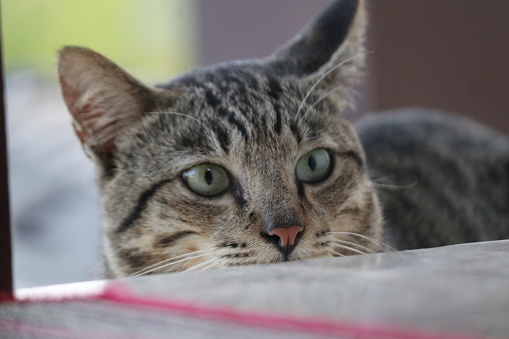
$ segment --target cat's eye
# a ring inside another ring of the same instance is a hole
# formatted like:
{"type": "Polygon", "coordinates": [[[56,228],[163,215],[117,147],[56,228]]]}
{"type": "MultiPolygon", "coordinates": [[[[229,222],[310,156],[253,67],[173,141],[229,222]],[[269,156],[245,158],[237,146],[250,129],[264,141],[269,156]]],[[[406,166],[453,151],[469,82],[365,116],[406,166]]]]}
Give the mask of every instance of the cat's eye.
{"type": "Polygon", "coordinates": [[[221,193],[228,189],[230,185],[230,180],[226,170],[219,166],[211,164],[203,164],[194,167],[184,172],[183,177],[184,181],[191,190],[198,194],[205,196],[213,196],[221,193]]]}
{"type": "Polygon", "coordinates": [[[328,151],[324,149],[321,148],[310,151],[299,159],[297,163],[296,172],[297,177],[300,181],[307,182],[317,182],[322,180],[326,178],[329,174],[332,166],[330,156],[328,151]]]}

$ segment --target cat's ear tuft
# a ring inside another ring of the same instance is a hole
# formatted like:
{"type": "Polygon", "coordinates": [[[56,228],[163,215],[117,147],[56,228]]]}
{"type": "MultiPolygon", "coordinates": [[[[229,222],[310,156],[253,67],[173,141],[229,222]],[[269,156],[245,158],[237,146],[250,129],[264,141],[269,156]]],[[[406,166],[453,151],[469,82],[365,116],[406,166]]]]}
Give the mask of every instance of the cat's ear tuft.
{"type": "Polygon", "coordinates": [[[363,0],[337,0],[316,19],[309,24],[287,44],[274,53],[272,64],[275,69],[283,74],[300,77],[310,77],[316,80],[327,73],[327,78],[322,81],[324,85],[333,83],[339,80],[343,82],[355,78],[364,62],[364,46],[366,21],[363,0]]]}
{"type": "Polygon", "coordinates": [[[154,103],[155,90],[149,88],[145,86],[124,71],[118,66],[103,56],[87,48],[79,47],[66,47],[58,52],[58,70],[62,93],[67,107],[74,119],[73,126],[87,153],[93,155],[106,166],[112,166],[112,159],[115,149],[114,142],[116,137],[127,127],[141,118],[142,114],[151,110],[154,103]]]}

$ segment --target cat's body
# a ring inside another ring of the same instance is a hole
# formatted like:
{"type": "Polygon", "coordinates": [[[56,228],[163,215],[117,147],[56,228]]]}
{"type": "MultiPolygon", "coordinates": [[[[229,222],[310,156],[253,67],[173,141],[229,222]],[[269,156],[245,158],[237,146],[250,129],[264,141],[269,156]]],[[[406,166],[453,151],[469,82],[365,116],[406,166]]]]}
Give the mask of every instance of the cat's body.
{"type": "MultiPolygon", "coordinates": [[[[340,114],[349,103],[348,85],[357,79],[363,64],[364,16],[363,5],[353,0],[337,2],[292,41],[267,59],[230,63],[196,70],[156,88],[144,86],[105,58],[86,48],[72,47],[62,49],[59,59],[59,74],[65,101],[75,120],[75,129],[88,154],[96,161],[105,223],[105,255],[110,275],[115,276],[273,262],[366,253],[383,250],[378,241],[382,239],[382,215],[374,183],[370,180],[364,152],[354,127],[340,114]]],[[[392,175],[374,155],[369,161],[378,175],[377,164],[392,175]]],[[[363,133],[373,127],[361,127],[361,136],[369,143],[371,133],[363,133]]],[[[408,229],[406,218],[403,225],[400,229],[408,229]]]]}
{"type": "Polygon", "coordinates": [[[399,249],[409,249],[440,246],[468,242],[493,240],[509,238],[509,139],[479,124],[464,118],[426,110],[408,109],[374,116],[359,121],[356,126],[367,156],[371,177],[375,182],[383,205],[385,221],[385,239],[399,249]]]}

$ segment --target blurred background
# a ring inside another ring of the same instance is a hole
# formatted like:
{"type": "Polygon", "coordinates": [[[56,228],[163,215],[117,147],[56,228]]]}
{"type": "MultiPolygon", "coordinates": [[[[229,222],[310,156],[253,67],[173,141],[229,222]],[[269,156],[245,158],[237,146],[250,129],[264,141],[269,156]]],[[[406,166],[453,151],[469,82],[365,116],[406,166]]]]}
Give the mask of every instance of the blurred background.
{"type": "MultiPolygon", "coordinates": [[[[263,57],[288,40],[305,24],[330,4],[331,0],[81,0],[11,0],[2,2],[2,24],[7,95],[7,113],[15,286],[21,287],[89,280],[100,265],[101,231],[100,213],[92,164],[84,155],[70,125],[70,119],[60,96],[55,69],[55,54],[63,45],[80,45],[89,47],[107,56],[141,80],[150,84],[164,81],[197,66],[235,59],[263,57]]],[[[370,74],[364,86],[357,88],[357,110],[348,113],[352,120],[360,118],[366,113],[410,106],[444,110],[476,119],[503,133],[509,133],[509,62],[509,21],[504,17],[509,11],[509,1],[446,0],[438,2],[414,0],[370,1],[370,19],[368,49],[370,74]]]]}
{"type": "Polygon", "coordinates": [[[96,279],[95,273],[101,265],[101,221],[94,172],[91,161],[85,156],[70,124],[70,119],[60,94],[55,65],[57,51],[65,45],[87,46],[109,57],[137,77],[148,83],[160,82],[197,64],[196,11],[195,2],[187,0],[83,0],[16,0],[2,2],[2,23],[5,60],[9,166],[15,287],[22,287],[96,279]]]}

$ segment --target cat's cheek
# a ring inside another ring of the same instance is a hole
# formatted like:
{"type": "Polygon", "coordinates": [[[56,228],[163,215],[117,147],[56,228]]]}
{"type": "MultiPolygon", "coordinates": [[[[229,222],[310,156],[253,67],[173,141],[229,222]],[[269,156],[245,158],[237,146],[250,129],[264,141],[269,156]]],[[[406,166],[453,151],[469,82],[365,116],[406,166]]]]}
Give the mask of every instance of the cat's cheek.
{"type": "MultiPolygon", "coordinates": [[[[383,221],[380,204],[374,190],[367,188],[362,195],[359,194],[360,199],[355,204],[349,205],[342,209],[332,230],[338,232],[350,232],[364,235],[379,241],[382,240],[382,221],[383,221]]],[[[373,251],[377,251],[381,249],[375,242],[364,239],[357,239],[357,242],[373,251]]],[[[346,253],[350,255],[355,253],[346,253]]]]}
{"type": "Polygon", "coordinates": [[[338,156],[335,162],[335,167],[329,178],[323,182],[316,184],[306,185],[304,189],[306,197],[313,205],[324,208],[324,212],[329,213],[345,203],[360,190],[362,190],[367,178],[365,174],[355,161],[351,159],[344,159],[338,156]]]}

